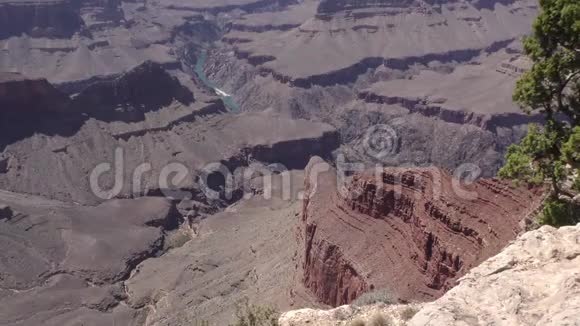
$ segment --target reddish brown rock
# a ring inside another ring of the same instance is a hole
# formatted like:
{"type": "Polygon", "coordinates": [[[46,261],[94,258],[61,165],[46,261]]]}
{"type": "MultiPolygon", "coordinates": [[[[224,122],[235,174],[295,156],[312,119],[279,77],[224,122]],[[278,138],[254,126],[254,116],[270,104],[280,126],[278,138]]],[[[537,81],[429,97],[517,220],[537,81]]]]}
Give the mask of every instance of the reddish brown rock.
{"type": "Polygon", "coordinates": [[[335,306],[349,303],[366,290],[387,289],[403,300],[431,300],[440,296],[455,285],[455,281],[472,268],[501,250],[521,232],[520,222],[537,208],[542,198],[542,191],[538,189],[514,188],[511,184],[494,179],[478,181],[470,185],[460,184],[444,171],[437,168],[387,168],[378,172],[371,171],[353,177],[341,191],[337,190],[336,174],[332,168],[316,177],[312,174],[327,164],[315,158],[309,165],[305,183],[306,193],[303,211],[297,233],[298,242],[303,244],[298,255],[298,267],[302,273],[302,281],[323,303],[335,306]]]}

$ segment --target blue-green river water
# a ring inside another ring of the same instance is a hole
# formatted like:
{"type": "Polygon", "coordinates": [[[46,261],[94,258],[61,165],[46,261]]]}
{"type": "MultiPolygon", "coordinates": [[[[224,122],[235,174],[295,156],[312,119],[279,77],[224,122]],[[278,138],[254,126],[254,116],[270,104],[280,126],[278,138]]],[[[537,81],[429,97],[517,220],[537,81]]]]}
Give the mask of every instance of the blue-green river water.
{"type": "Polygon", "coordinates": [[[221,90],[214,84],[208,79],[204,71],[205,63],[207,59],[207,55],[206,51],[201,51],[197,56],[197,61],[194,70],[199,79],[208,87],[213,89],[220,98],[221,98],[225,105],[230,111],[235,112],[239,112],[239,107],[231,95],[227,94],[221,90]]]}

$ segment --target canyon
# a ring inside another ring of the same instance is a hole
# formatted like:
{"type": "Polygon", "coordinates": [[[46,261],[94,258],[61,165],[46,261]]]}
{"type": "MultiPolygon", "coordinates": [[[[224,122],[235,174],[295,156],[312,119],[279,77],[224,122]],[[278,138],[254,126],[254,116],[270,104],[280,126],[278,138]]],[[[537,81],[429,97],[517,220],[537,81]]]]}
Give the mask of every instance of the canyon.
{"type": "Polygon", "coordinates": [[[537,12],[536,0],[363,0],[0,0],[0,242],[5,244],[0,265],[0,325],[194,325],[208,320],[212,326],[232,324],[238,302],[244,299],[284,311],[302,308],[327,308],[349,304],[364,293],[385,289],[399,302],[393,309],[445,298],[471,270],[499,252],[528,228],[545,196],[543,188],[519,186],[495,178],[508,146],[526,135],[528,122],[542,123],[542,117],[525,115],[510,99],[515,82],[532,64],[522,53],[521,41],[537,12]]]}
{"type": "Polygon", "coordinates": [[[578,305],[578,238],[580,234],[580,226],[573,226],[556,229],[547,225],[519,237],[500,253],[484,262],[459,280],[460,284],[435,302],[424,304],[394,305],[377,304],[365,307],[343,306],[330,310],[301,309],[284,313],[279,322],[280,326],[301,325],[326,326],[343,326],[355,321],[370,321],[378,314],[393,325],[399,326],[406,325],[415,326],[438,325],[478,325],[492,323],[499,325],[564,325],[577,323],[578,305]]]}
{"type": "Polygon", "coordinates": [[[314,293],[321,302],[334,306],[349,304],[363,293],[377,289],[385,289],[403,302],[434,300],[452,288],[463,274],[498,252],[523,231],[522,222],[539,207],[543,196],[541,189],[516,188],[504,181],[482,179],[465,185],[439,168],[388,168],[357,174],[344,184],[337,183],[336,172],[324,161],[314,158],[306,169],[305,199],[296,238],[301,245],[298,254],[300,264],[298,268],[303,284],[314,293]]]}

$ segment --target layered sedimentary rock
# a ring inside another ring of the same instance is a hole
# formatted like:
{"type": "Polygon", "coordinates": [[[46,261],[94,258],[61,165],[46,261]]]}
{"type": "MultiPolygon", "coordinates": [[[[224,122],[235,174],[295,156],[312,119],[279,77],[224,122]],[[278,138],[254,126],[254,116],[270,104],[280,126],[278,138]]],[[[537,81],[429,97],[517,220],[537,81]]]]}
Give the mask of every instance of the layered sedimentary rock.
{"type": "Polygon", "coordinates": [[[480,264],[459,280],[460,284],[436,301],[420,306],[383,305],[379,304],[365,307],[345,306],[327,311],[323,310],[305,309],[284,313],[279,321],[282,326],[299,325],[306,324],[316,326],[339,326],[350,325],[355,320],[370,322],[378,314],[395,325],[423,326],[434,325],[487,325],[491,324],[503,326],[520,325],[545,325],[556,326],[577,324],[580,311],[580,281],[578,269],[580,257],[580,225],[557,229],[546,226],[522,235],[497,255],[480,264]]]}
{"type": "MultiPolygon", "coordinates": [[[[304,244],[297,267],[303,271],[303,283],[324,303],[335,306],[349,303],[365,291],[383,288],[404,300],[426,300],[438,297],[454,286],[457,279],[482,261],[498,252],[521,231],[521,220],[533,212],[541,200],[541,190],[516,188],[507,183],[496,180],[480,180],[466,186],[438,168],[419,168],[407,169],[388,168],[357,175],[339,188],[333,171],[306,178],[306,197],[297,236],[299,242],[304,244]]],[[[324,162],[314,159],[309,165],[309,174],[326,167],[324,162]]]]}
{"type": "MultiPolygon", "coordinates": [[[[0,146],[4,151],[0,159],[0,183],[4,189],[27,193],[42,194],[48,197],[94,204],[106,199],[95,193],[94,189],[113,189],[116,183],[121,187],[112,197],[126,197],[158,191],[169,187],[184,188],[199,193],[198,177],[207,164],[221,164],[233,172],[237,168],[258,161],[278,164],[289,169],[304,169],[312,153],[329,158],[339,144],[339,135],[330,125],[285,117],[274,112],[248,113],[237,115],[228,114],[224,104],[206,89],[200,88],[181,74],[170,75],[160,64],[147,62],[115,78],[95,81],[70,99],[63,95],[68,111],[47,115],[24,115],[0,120],[0,146]],[[175,184],[166,185],[162,182],[165,166],[180,163],[188,174],[175,184]],[[105,173],[95,182],[90,179],[91,174],[102,162],[122,167],[120,179],[113,173],[105,173]],[[144,163],[152,166],[137,185],[131,176],[144,163]],[[255,126],[261,126],[261,132],[256,135],[255,126]]],[[[26,96],[18,96],[19,92],[11,92],[23,103],[16,103],[11,111],[29,110],[26,96]]],[[[44,81],[44,85],[60,94],[44,81]]]]}
{"type": "Polygon", "coordinates": [[[375,11],[384,8],[406,8],[417,7],[422,3],[421,1],[409,0],[396,1],[390,0],[365,0],[361,1],[345,0],[333,1],[335,0],[324,0],[320,2],[316,12],[320,15],[319,18],[327,18],[322,15],[335,15],[342,12],[349,11],[345,14],[351,15],[355,11],[355,17],[361,18],[375,15],[380,13],[375,11]],[[356,10],[363,10],[366,9],[374,9],[375,12],[370,12],[365,15],[360,13],[356,15],[356,10]]]}
{"type": "MultiPolygon", "coordinates": [[[[282,281],[278,275],[291,269],[294,246],[288,246],[294,224],[278,227],[293,216],[301,204],[294,195],[290,203],[280,199],[271,203],[257,199],[238,206],[239,212],[223,213],[200,225],[203,218],[224,208],[222,201],[210,202],[196,183],[201,169],[211,164],[225,166],[232,171],[260,161],[295,168],[304,168],[312,152],[327,157],[339,146],[339,134],[330,126],[323,123],[294,119],[271,112],[231,114],[211,90],[198,86],[189,76],[173,71],[169,73],[160,64],[146,63],[114,78],[99,78],[70,86],[71,98],[61,94],[70,110],[45,116],[27,114],[24,119],[0,119],[0,187],[20,193],[0,192],[0,240],[5,246],[0,265],[1,294],[0,324],[5,325],[141,325],[192,325],[200,318],[214,321],[219,325],[231,323],[236,302],[244,296],[276,302],[286,310],[294,302],[314,301],[290,300],[289,290],[296,291],[291,273],[282,281]],[[151,197],[108,201],[94,192],[96,185],[107,191],[119,181],[122,189],[111,197],[179,196],[165,190],[182,190],[193,199],[171,201],[151,197]],[[188,171],[184,179],[175,179],[171,173],[162,184],[163,169],[178,164],[188,171]],[[104,163],[113,167],[92,183],[91,173],[104,163]],[[134,173],[148,164],[152,167],[135,183],[134,173]],[[189,242],[198,232],[204,236],[189,242]],[[279,264],[275,269],[271,264],[275,259],[279,264]],[[205,235],[219,232],[219,237],[205,235]],[[164,300],[172,303],[164,307],[164,300]]],[[[247,192],[261,194],[264,188],[252,186],[247,192]]],[[[12,108],[27,110],[26,101],[12,108]]],[[[225,184],[217,182],[213,185],[218,192],[225,184]]],[[[302,184],[301,172],[297,172],[296,184],[302,184]]],[[[227,204],[241,198],[236,194],[227,204]]]]}
{"type": "Polygon", "coordinates": [[[518,75],[530,66],[523,63],[519,38],[528,33],[537,5],[534,1],[378,1],[307,1],[284,8],[277,12],[255,12],[234,19],[227,32],[211,53],[205,72],[226,92],[233,95],[242,110],[259,110],[272,107],[300,118],[319,119],[336,127],[341,134],[342,143],[341,152],[351,161],[379,161],[385,165],[432,164],[451,170],[465,162],[480,165],[483,176],[492,177],[502,164],[506,147],[525,136],[527,122],[542,122],[536,118],[525,115],[511,100],[511,93],[518,75]],[[369,130],[378,124],[390,125],[396,132],[400,145],[387,156],[378,160],[362,151],[369,130]]]}
{"type": "Polygon", "coordinates": [[[445,62],[464,62],[479,52],[491,48],[496,50],[505,47],[504,43],[526,33],[529,28],[529,16],[535,14],[535,3],[527,0],[509,1],[488,1],[492,9],[484,8],[472,1],[446,1],[433,3],[417,0],[400,1],[381,0],[377,1],[323,1],[317,6],[312,7],[313,2],[305,2],[284,9],[285,18],[279,20],[267,20],[267,14],[254,14],[239,20],[242,25],[253,25],[253,29],[232,29],[225,37],[249,40],[234,46],[237,51],[249,53],[253,56],[272,56],[273,60],[259,64],[264,75],[272,74],[280,81],[299,87],[307,88],[316,85],[328,86],[353,82],[367,72],[381,66],[400,68],[414,63],[445,62]],[[280,25],[301,24],[291,30],[257,29],[258,23],[263,26],[273,25],[278,21],[280,25]],[[417,34],[409,34],[409,29],[415,30],[417,34]]]}
{"type": "Polygon", "coordinates": [[[83,207],[72,204],[48,200],[42,198],[0,191],[0,208],[10,204],[11,216],[6,217],[4,207],[0,221],[0,242],[4,248],[1,254],[0,275],[1,298],[0,321],[1,325],[71,325],[78,321],[92,325],[109,325],[120,322],[124,325],[143,324],[144,313],[121,304],[127,297],[123,284],[137,265],[144,260],[162,253],[165,249],[165,240],[168,233],[179,225],[181,218],[174,204],[163,198],[142,198],[138,200],[118,200],[105,203],[97,207],[83,207]]]}
{"type": "MultiPolygon", "coordinates": [[[[413,198],[415,185],[405,186],[402,198],[371,197],[362,179],[349,187],[361,197],[346,199],[328,193],[328,201],[313,195],[304,211],[305,221],[295,216],[300,202],[242,202],[203,222],[196,220],[240,198],[238,194],[225,203],[209,203],[196,183],[202,168],[216,163],[232,170],[260,161],[302,169],[312,154],[330,158],[339,145],[350,157],[367,163],[370,158],[356,152],[365,148],[365,131],[377,125],[389,125],[397,132],[396,145],[383,164],[434,163],[451,169],[465,162],[479,164],[486,175],[493,174],[502,161],[504,148],[524,133],[523,122],[506,95],[522,68],[513,62],[521,57],[511,41],[527,33],[537,4],[534,0],[446,1],[395,1],[169,0],[157,1],[73,0],[68,12],[82,20],[78,25],[23,27],[0,41],[0,71],[18,71],[35,78],[46,78],[72,97],[73,111],[41,118],[35,114],[20,120],[0,120],[0,188],[80,203],[63,211],[45,203],[38,209],[52,218],[36,218],[25,204],[8,203],[13,210],[3,212],[9,241],[40,241],[51,246],[53,228],[71,239],[72,256],[63,263],[60,244],[49,258],[25,249],[26,263],[9,265],[29,281],[36,271],[56,266],[42,286],[20,293],[20,289],[8,290],[0,314],[6,324],[143,324],[146,313],[150,325],[190,325],[205,319],[220,325],[230,323],[236,301],[246,295],[259,304],[276,303],[281,309],[308,304],[313,293],[319,301],[330,305],[348,301],[373,288],[390,287],[404,299],[437,297],[475,262],[495,252],[518,232],[517,223],[499,208],[480,219],[462,216],[487,211],[492,204],[475,200],[474,209],[453,207],[468,204],[457,199],[431,200],[413,198]],[[183,248],[133,267],[144,259],[161,252],[158,245],[167,243],[165,219],[147,215],[158,208],[147,200],[113,202],[92,209],[80,205],[101,203],[89,178],[97,166],[112,166],[96,182],[105,190],[114,189],[117,180],[122,187],[113,197],[137,197],[143,194],[162,195],[165,190],[183,190],[194,199],[181,202],[180,209],[188,212],[187,237],[174,239],[178,244],[196,237],[183,248]],[[216,87],[231,95],[243,112],[231,115],[212,90],[216,87]],[[209,49],[205,68],[209,83],[196,78],[199,49],[209,49]],[[185,178],[162,178],[164,168],[178,165],[188,169],[185,178]],[[115,218],[133,216],[125,209],[147,218],[143,223],[120,223],[115,218]],[[100,270],[91,268],[87,250],[105,262],[100,270]],[[123,232],[132,234],[118,248],[107,247],[123,232]],[[294,285],[289,264],[297,263],[300,284],[294,285]],[[290,244],[294,223],[299,223],[298,242],[290,244]],[[496,229],[497,220],[505,217],[506,229],[496,229]],[[120,253],[111,260],[101,254],[109,252],[120,253]],[[351,246],[349,233],[360,233],[351,246]],[[73,215],[93,217],[92,224],[73,215]],[[302,247],[293,261],[294,246],[302,247]],[[138,67],[145,59],[157,62],[138,67]]],[[[482,183],[484,198],[523,213],[525,190],[499,189],[496,200],[482,183]],[[505,195],[514,192],[511,202],[505,195]]],[[[223,178],[210,184],[217,190],[224,189],[223,178]]],[[[21,10],[33,2],[18,1],[21,10]]],[[[263,188],[254,187],[251,193],[259,195],[263,188]]],[[[6,248],[22,248],[10,242],[6,248]]]]}
{"type": "Polygon", "coordinates": [[[96,30],[114,26],[124,20],[124,14],[122,8],[122,0],[74,0],[77,4],[84,19],[88,24],[89,29],[96,30]]]}
{"type": "Polygon", "coordinates": [[[179,82],[177,78],[169,75],[160,64],[148,61],[111,80],[95,82],[83,90],[74,99],[73,104],[79,112],[84,112],[103,120],[121,120],[126,121],[143,120],[145,112],[154,111],[170,105],[174,101],[186,106],[194,102],[194,94],[179,82]]]}
{"type": "MultiPolygon", "coordinates": [[[[179,68],[177,57],[168,44],[177,33],[174,29],[183,24],[183,17],[189,13],[172,13],[170,20],[160,18],[161,22],[157,22],[154,17],[165,16],[156,10],[144,11],[142,2],[122,2],[118,0],[16,1],[6,1],[2,0],[0,6],[6,10],[21,11],[30,10],[33,15],[41,16],[50,14],[49,8],[62,7],[75,16],[81,27],[67,29],[68,33],[58,33],[56,28],[33,29],[39,32],[14,32],[4,38],[0,37],[0,71],[16,71],[32,78],[47,78],[51,83],[78,82],[97,77],[106,77],[128,71],[148,59],[174,68],[179,68]],[[52,31],[54,36],[44,35],[52,31]]],[[[9,16],[7,12],[5,19],[0,19],[0,24],[5,24],[11,28],[15,28],[23,24],[34,25],[35,17],[21,17],[17,15],[9,16]]],[[[68,20],[57,15],[54,19],[55,24],[63,24],[68,20]]],[[[2,28],[0,34],[11,29],[2,28]]]]}
{"type": "Polygon", "coordinates": [[[65,0],[2,0],[0,3],[0,39],[23,34],[27,34],[34,37],[69,37],[80,30],[84,24],[75,6],[71,1],[65,0]]]}
{"type": "Polygon", "coordinates": [[[192,240],[181,247],[157,259],[148,260],[139,266],[139,273],[134,274],[127,283],[128,305],[132,307],[146,306],[151,307],[148,317],[148,326],[178,326],[194,325],[201,320],[208,320],[211,325],[230,325],[235,323],[236,302],[245,298],[256,304],[274,306],[282,311],[297,307],[317,307],[316,302],[297,281],[293,267],[293,258],[296,248],[293,231],[298,221],[296,217],[302,207],[298,195],[303,183],[303,171],[291,171],[272,177],[272,197],[265,196],[268,192],[263,186],[263,180],[257,175],[251,182],[255,190],[248,200],[243,200],[224,211],[194,223],[192,240]]]}
{"type": "Polygon", "coordinates": [[[59,91],[44,79],[28,79],[19,74],[13,73],[0,73],[0,115],[24,115],[62,112],[66,110],[69,100],[67,96],[59,91]]]}
{"type": "Polygon", "coordinates": [[[478,266],[460,280],[460,285],[453,289],[440,299],[427,305],[408,323],[412,326],[443,325],[464,325],[468,323],[483,325],[571,325],[577,324],[580,311],[580,274],[578,268],[580,261],[580,225],[557,229],[547,226],[525,234],[512,243],[499,254],[478,266]]]}

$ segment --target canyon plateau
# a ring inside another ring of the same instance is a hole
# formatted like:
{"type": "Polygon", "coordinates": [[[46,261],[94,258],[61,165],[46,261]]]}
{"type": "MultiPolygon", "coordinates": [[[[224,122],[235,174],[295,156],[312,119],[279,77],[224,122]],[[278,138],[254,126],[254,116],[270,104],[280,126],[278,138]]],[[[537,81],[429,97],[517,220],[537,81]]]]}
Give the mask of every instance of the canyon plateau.
{"type": "Polygon", "coordinates": [[[545,189],[496,179],[508,147],[524,137],[530,122],[543,123],[542,117],[523,113],[511,100],[516,80],[532,66],[520,45],[539,9],[534,0],[0,0],[0,244],[0,324],[10,326],[207,325],[229,325],[235,322],[237,304],[243,300],[280,310],[280,325],[347,325],[355,318],[381,312],[400,325],[575,325],[577,278],[578,227],[529,231],[546,195],[545,189]],[[387,306],[358,307],[351,304],[364,293],[387,290],[395,302],[387,306]],[[409,322],[398,317],[408,308],[419,311],[409,322]]]}

